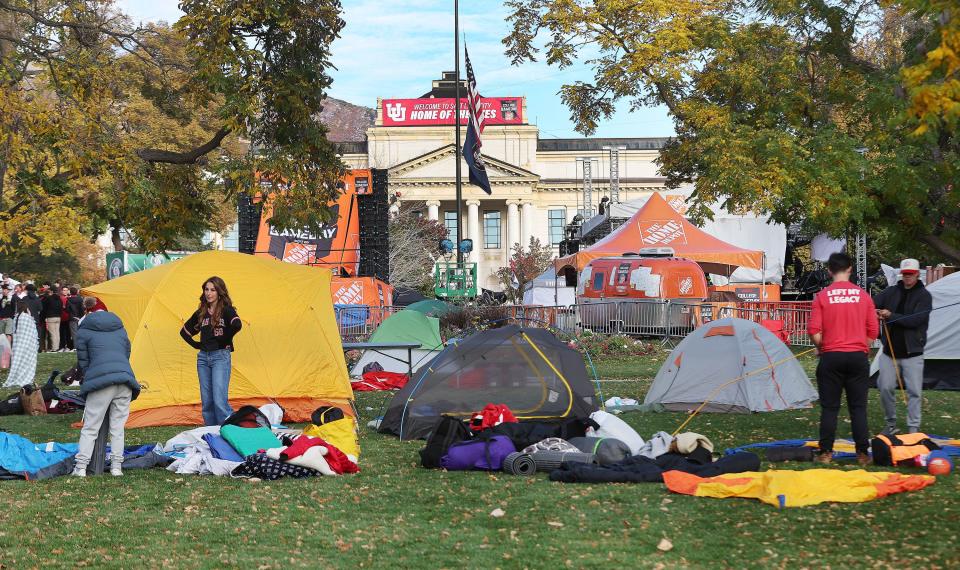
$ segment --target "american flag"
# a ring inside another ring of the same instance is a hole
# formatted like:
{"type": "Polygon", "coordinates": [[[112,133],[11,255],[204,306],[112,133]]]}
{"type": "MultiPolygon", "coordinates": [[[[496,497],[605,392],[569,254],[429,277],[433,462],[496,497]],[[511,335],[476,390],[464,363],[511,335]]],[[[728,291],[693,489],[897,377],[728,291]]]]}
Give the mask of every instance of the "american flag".
{"type": "Polygon", "coordinates": [[[485,169],[485,165],[481,154],[482,144],[481,136],[484,126],[481,104],[481,97],[477,89],[474,72],[465,46],[465,60],[467,77],[469,122],[463,149],[463,154],[469,169],[469,179],[471,183],[481,187],[487,194],[492,194],[489,180],[485,169]]]}

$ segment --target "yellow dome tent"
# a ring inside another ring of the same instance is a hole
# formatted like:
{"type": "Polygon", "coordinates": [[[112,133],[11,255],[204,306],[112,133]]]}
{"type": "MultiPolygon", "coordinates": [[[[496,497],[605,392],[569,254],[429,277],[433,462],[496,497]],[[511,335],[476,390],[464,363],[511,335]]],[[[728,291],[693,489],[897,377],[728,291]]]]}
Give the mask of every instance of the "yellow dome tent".
{"type": "Polygon", "coordinates": [[[203,281],[215,275],[224,279],[244,327],[235,339],[228,399],[235,410],[245,404],[261,405],[273,401],[285,409],[287,421],[307,422],[313,410],[322,405],[336,405],[352,416],[352,396],[330,294],[331,272],[326,269],[302,266],[239,253],[213,251],[194,254],[175,261],[84,289],[83,294],[97,297],[122,320],[132,342],[131,365],[143,389],[139,398],[132,403],[127,427],[201,424],[199,384],[196,366],[196,352],[178,335],[185,321],[197,309],[203,281]]]}

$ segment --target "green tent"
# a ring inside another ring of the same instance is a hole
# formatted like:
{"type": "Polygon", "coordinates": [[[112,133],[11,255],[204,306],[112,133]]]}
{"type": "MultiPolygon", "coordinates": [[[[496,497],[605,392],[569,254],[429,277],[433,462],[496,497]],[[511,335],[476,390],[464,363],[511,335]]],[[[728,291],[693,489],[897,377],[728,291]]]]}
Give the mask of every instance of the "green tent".
{"type": "MultiPolygon", "coordinates": [[[[411,350],[412,362],[414,373],[420,367],[430,362],[443,348],[439,327],[439,319],[430,317],[414,310],[405,309],[384,320],[370,337],[369,343],[419,343],[420,348],[411,350]]],[[[364,366],[372,362],[378,362],[385,371],[408,373],[407,349],[379,349],[376,351],[367,349],[351,370],[351,376],[361,376],[364,366]]]]}
{"type": "Polygon", "coordinates": [[[425,299],[411,304],[407,306],[406,311],[415,311],[430,317],[441,317],[457,308],[440,300],[432,299],[425,299]]]}

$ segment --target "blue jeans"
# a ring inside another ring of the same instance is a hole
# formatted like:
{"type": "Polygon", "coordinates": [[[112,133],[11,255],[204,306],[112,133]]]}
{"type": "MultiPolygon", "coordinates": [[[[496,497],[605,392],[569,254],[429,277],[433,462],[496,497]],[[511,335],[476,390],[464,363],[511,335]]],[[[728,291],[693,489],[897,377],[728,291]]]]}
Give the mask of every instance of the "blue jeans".
{"type": "Polygon", "coordinates": [[[228,400],[228,393],[231,370],[231,352],[227,349],[212,351],[199,351],[197,363],[201,400],[202,414],[205,425],[209,426],[222,424],[233,412],[228,400]]]}

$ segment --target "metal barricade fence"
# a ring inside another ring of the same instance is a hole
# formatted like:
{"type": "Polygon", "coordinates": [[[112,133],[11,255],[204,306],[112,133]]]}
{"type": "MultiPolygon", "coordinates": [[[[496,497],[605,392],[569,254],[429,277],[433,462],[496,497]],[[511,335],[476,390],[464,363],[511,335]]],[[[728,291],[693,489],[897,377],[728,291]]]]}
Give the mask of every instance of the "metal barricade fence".
{"type": "MultiPolygon", "coordinates": [[[[597,334],[622,334],[632,336],[659,337],[667,344],[684,337],[700,326],[719,318],[734,317],[761,323],[766,320],[781,322],[783,331],[793,346],[811,346],[806,330],[810,312],[810,302],[787,302],[721,303],[713,302],[691,303],[652,299],[640,301],[604,302],[578,304],[567,306],[531,306],[515,305],[496,307],[502,318],[528,326],[554,328],[571,335],[587,330],[597,334]]],[[[384,320],[405,307],[384,307],[351,306],[335,308],[338,326],[342,339],[352,341],[366,341],[384,320]]]]}
{"type": "Polygon", "coordinates": [[[405,308],[392,306],[382,307],[375,307],[363,305],[337,306],[334,310],[339,332],[343,341],[362,342],[368,340],[370,336],[385,319],[405,308]]]}

